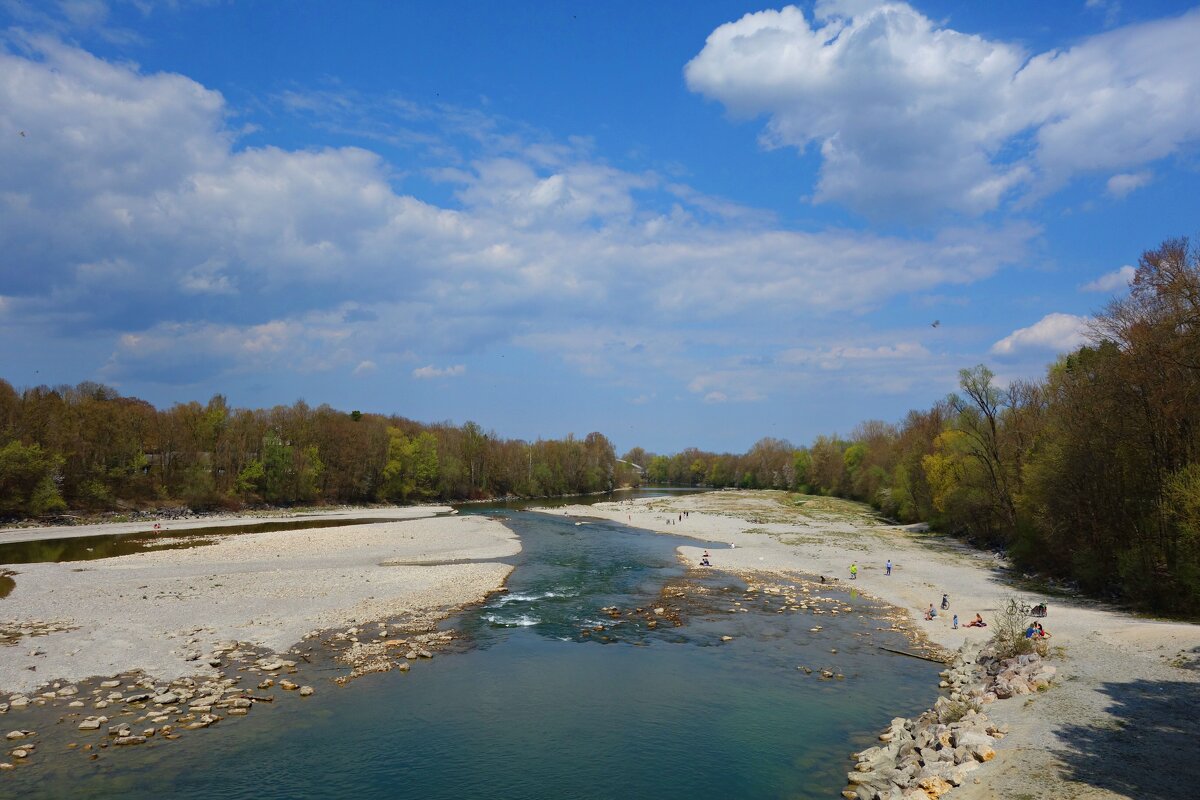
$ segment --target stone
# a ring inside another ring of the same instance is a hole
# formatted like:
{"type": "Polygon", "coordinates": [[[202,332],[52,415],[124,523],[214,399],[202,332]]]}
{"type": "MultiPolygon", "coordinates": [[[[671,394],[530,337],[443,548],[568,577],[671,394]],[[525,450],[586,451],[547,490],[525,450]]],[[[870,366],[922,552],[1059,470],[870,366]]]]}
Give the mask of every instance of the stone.
{"type": "Polygon", "coordinates": [[[125,735],[117,738],[114,742],[115,745],[122,746],[141,744],[146,743],[147,739],[145,736],[131,735],[125,735]]]}
{"type": "Polygon", "coordinates": [[[305,685],[300,687],[299,691],[299,695],[303,697],[311,696],[315,691],[313,687],[305,685]]]}
{"type": "Polygon", "coordinates": [[[108,718],[104,716],[89,716],[79,723],[78,729],[83,730],[97,730],[108,721],[108,718]]]}
{"type": "Polygon", "coordinates": [[[950,782],[938,776],[931,776],[920,781],[918,785],[921,789],[925,790],[926,794],[935,799],[948,792],[953,788],[950,782]]]}
{"type": "Polygon", "coordinates": [[[68,697],[78,695],[78,688],[74,686],[67,686],[57,690],[58,697],[68,697]]]}
{"type": "Polygon", "coordinates": [[[33,734],[33,731],[23,730],[13,730],[6,735],[7,740],[17,740],[25,738],[33,734]]]}
{"type": "Polygon", "coordinates": [[[12,751],[11,756],[18,759],[23,759],[28,757],[29,753],[28,749],[19,748],[12,751]]]}
{"type": "Polygon", "coordinates": [[[299,688],[298,685],[291,681],[286,679],[282,679],[279,684],[280,688],[287,691],[295,690],[299,688]]]}
{"type": "Polygon", "coordinates": [[[410,664],[406,662],[399,662],[396,667],[396,669],[403,672],[407,672],[410,668],[410,664]]]}
{"type": "Polygon", "coordinates": [[[174,692],[167,692],[153,697],[152,701],[158,705],[170,705],[178,702],[180,698],[174,692]]]}
{"type": "Polygon", "coordinates": [[[732,641],[733,637],[728,635],[725,635],[721,636],[721,641],[725,642],[726,641],[732,641]]]}
{"type": "Polygon", "coordinates": [[[117,680],[107,680],[103,681],[99,684],[100,688],[106,689],[110,689],[117,688],[121,686],[121,681],[117,680]]]}

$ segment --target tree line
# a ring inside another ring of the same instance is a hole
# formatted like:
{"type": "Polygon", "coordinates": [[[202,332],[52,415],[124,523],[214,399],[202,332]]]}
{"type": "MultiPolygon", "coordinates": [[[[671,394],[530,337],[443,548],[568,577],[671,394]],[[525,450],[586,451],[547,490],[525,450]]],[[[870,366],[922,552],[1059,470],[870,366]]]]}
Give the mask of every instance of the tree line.
{"type": "Polygon", "coordinates": [[[636,470],[616,460],[612,444],[600,433],[531,442],[501,438],[475,424],[423,424],[402,417],[339,411],[324,405],[314,409],[302,402],[266,410],[234,409],[219,394],[206,403],[181,403],[164,410],[96,383],[19,390],[0,379],[0,517],[46,516],[70,510],[93,511],[184,505],[196,510],[233,509],[260,504],[411,502],[550,496],[606,491],[638,481],[636,470]]]}
{"type": "MultiPolygon", "coordinates": [[[[1058,359],[1040,379],[1000,385],[984,364],[960,372],[959,391],[923,410],[911,410],[900,423],[862,422],[848,437],[820,436],[808,447],[793,449],[778,440],[763,440],[743,457],[693,451],[645,459],[653,478],[716,486],[761,486],[835,495],[869,502],[888,517],[904,522],[922,521],[985,546],[1004,548],[1020,568],[1073,581],[1093,595],[1116,596],[1140,608],[1194,616],[1200,614],[1200,251],[1185,239],[1172,239],[1141,255],[1128,297],[1116,299],[1093,318],[1088,344],[1058,359]]],[[[631,451],[630,461],[646,455],[631,451]]]]}

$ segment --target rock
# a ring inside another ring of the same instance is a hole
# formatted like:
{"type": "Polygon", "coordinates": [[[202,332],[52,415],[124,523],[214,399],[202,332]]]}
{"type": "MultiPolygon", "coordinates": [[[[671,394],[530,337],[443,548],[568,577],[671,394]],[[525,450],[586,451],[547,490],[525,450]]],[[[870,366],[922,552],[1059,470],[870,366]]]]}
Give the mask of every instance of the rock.
{"type": "Polygon", "coordinates": [[[29,753],[28,749],[19,748],[12,751],[11,756],[18,759],[23,759],[28,757],[29,753]]]}
{"type": "Polygon", "coordinates": [[[98,730],[102,725],[108,721],[108,718],[104,716],[89,716],[79,723],[78,729],[83,730],[98,730]]]}
{"type": "Polygon", "coordinates": [[[6,735],[7,740],[17,740],[25,738],[33,734],[33,731],[23,730],[13,730],[6,735]]]}
{"type": "Polygon", "coordinates": [[[300,687],[299,691],[299,695],[303,697],[311,696],[315,691],[313,687],[305,685],[300,687]]]}
{"type": "Polygon", "coordinates": [[[142,692],[129,695],[130,696],[124,698],[124,702],[129,703],[145,702],[153,696],[148,692],[142,692]]]}
{"type": "Polygon", "coordinates": [[[117,680],[107,680],[103,681],[99,684],[100,688],[109,689],[116,688],[121,686],[121,681],[117,680]]]}
{"type": "Polygon", "coordinates": [[[0,764],[0,770],[6,771],[15,769],[15,767],[12,763],[4,762],[0,764]]]}
{"type": "Polygon", "coordinates": [[[279,683],[280,688],[287,691],[295,690],[299,688],[298,685],[291,681],[286,679],[282,679],[279,683]]]}
{"type": "Polygon", "coordinates": [[[396,664],[396,669],[403,672],[409,671],[411,665],[406,661],[404,662],[400,662],[396,664]]]}
{"type": "Polygon", "coordinates": [[[935,799],[948,792],[953,788],[950,782],[940,777],[932,776],[924,779],[919,782],[919,787],[925,791],[927,795],[935,799]]]}
{"type": "Polygon", "coordinates": [[[117,738],[114,742],[115,745],[121,746],[141,744],[146,743],[147,739],[145,736],[131,735],[125,735],[117,738]]]}
{"type": "Polygon", "coordinates": [[[58,690],[57,693],[59,697],[68,697],[78,695],[78,688],[74,686],[67,686],[58,690]]]}
{"type": "Polygon", "coordinates": [[[158,705],[170,705],[178,702],[180,698],[174,692],[167,692],[153,697],[152,701],[158,705]]]}
{"type": "Polygon", "coordinates": [[[732,641],[733,637],[728,635],[725,635],[721,636],[721,641],[725,642],[728,641],[732,641]]]}

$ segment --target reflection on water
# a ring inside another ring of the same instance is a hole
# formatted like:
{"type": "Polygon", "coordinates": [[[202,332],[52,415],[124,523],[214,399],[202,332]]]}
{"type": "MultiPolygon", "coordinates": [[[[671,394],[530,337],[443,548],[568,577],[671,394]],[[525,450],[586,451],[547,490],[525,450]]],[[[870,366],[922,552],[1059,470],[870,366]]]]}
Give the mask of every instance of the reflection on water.
{"type": "Polygon", "coordinates": [[[177,531],[147,531],[127,534],[48,539],[0,544],[0,564],[15,564],[93,560],[163,549],[186,549],[213,544],[212,538],[242,534],[322,528],[399,521],[376,518],[361,519],[315,519],[276,521],[236,525],[182,528],[177,531]]]}
{"type": "Polygon", "coordinates": [[[688,572],[673,551],[687,540],[603,522],[580,526],[561,516],[514,512],[507,519],[524,543],[505,592],[447,622],[462,634],[461,651],[414,664],[412,672],[373,675],[339,689],[318,672],[304,677],[318,688],[314,697],[275,704],[176,742],[153,741],[130,751],[104,753],[95,764],[73,760],[56,769],[44,766],[9,773],[14,794],[27,797],[235,798],[352,797],[492,798],[741,797],[824,798],[837,795],[844,782],[848,754],[868,745],[893,716],[916,713],[935,699],[935,665],[882,652],[878,645],[902,647],[904,641],[876,620],[870,603],[821,586],[812,591],[828,598],[819,617],[797,589],[775,594],[715,571],[688,572]],[[822,669],[845,678],[821,680],[822,669]]]}

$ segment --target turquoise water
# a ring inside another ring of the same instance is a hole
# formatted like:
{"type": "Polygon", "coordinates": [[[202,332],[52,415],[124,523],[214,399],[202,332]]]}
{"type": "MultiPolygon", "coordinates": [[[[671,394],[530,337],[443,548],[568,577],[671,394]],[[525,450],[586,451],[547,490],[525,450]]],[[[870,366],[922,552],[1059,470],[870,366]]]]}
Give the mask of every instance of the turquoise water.
{"type": "Polygon", "coordinates": [[[411,672],[369,676],[339,689],[317,674],[301,675],[319,691],[305,701],[290,697],[175,742],[159,741],[85,762],[75,752],[53,769],[45,752],[38,755],[40,765],[0,779],[25,797],[428,798],[835,797],[843,785],[850,752],[868,745],[893,716],[916,713],[936,697],[936,665],[881,652],[878,645],[903,646],[860,597],[839,596],[855,612],[816,617],[804,612],[778,613],[779,599],[746,594],[740,581],[716,572],[686,573],[673,554],[683,540],[599,521],[581,525],[566,517],[509,510],[505,515],[524,542],[507,593],[447,623],[464,635],[458,650],[415,665],[411,672]],[[632,609],[669,603],[683,624],[648,628],[639,616],[624,613],[618,623],[599,610],[604,606],[632,609]],[[801,665],[842,673],[846,680],[821,680],[796,668],[801,665]],[[729,614],[736,601],[750,611],[729,614]]]}

